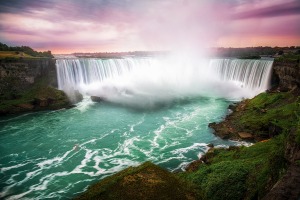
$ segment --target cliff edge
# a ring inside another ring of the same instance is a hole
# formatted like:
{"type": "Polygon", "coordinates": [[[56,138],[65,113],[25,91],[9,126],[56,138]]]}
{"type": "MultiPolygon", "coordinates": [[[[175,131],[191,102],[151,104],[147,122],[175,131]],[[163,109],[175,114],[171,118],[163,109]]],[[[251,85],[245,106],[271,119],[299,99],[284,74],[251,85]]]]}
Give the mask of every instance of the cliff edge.
{"type": "Polygon", "coordinates": [[[20,59],[0,59],[0,115],[13,114],[25,112],[44,110],[60,109],[61,108],[70,107],[71,103],[65,93],[56,89],[57,83],[56,77],[55,60],[51,58],[24,58],[20,59]]]}

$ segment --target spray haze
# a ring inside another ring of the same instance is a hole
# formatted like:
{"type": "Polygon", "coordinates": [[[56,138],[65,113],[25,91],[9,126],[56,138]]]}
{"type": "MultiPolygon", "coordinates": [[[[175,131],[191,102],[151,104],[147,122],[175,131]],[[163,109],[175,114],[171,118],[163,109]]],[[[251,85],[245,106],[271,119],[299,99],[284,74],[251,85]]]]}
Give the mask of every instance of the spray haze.
{"type": "Polygon", "coordinates": [[[249,60],[227,59],[202,59],[194,60],[174,57],[167,57],[153,58],[149,57],[145,58],[134,58],[112,59],[105,60],[99,59],[61,59],[57,60],[57,67],[59,84],[59,88],[65,91],[79,90],[82,94],[92,96],[97,96],[106,101],[134,107],[147,108],[155,107],[156,105],[169,103],[177,99],[182,99],[192,97],[209,97],[235,99],[237,100],[244,97],[251,97],[267,89],[269,81],[269,77],[273,60],[249,60]]]}

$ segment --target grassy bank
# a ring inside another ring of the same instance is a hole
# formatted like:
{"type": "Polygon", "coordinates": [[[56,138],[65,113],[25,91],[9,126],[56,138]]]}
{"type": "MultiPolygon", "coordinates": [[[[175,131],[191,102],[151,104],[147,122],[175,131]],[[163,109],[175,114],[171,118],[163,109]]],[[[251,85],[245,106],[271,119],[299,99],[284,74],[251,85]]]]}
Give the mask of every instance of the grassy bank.
{"type": "Polygon", "coordinates": [[[272,187],[284,173],[286,169],[287,163],[284,157],[285,141],[285,135],[281,135],[265,142],[260,142],[250,147],[246,147],[223,149],[213,149],[206,155],[208,158],[206,163],[200,164],[197,170],[193,172],[186,172],[181,174],[180,177],[197,185],[197,189],[201,195],[201,199],[255,199],[262,198],[272,187]]]}
{"type": "Polygon", "coordinates": [[[99,199],[112,200],[119,199],[117,200],[140,199],[148,200],[157,199],[173,199],[190,200],[199,198],[195,189],[194,185],[163,169],[149,162],[147,162],[137,167],[130,167],[116,174],[111,176],[104,179],[100,182],[90,187],[88,191],[81,196],[77,198],[78,200],[85,199],[99,199]]]}

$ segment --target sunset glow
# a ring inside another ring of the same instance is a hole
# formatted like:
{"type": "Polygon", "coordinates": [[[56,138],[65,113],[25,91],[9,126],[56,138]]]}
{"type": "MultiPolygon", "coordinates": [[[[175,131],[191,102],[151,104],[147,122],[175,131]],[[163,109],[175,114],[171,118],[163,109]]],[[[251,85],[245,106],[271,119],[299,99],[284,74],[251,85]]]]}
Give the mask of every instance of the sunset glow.
{"type": "Polygon", "coordinates": [[[88,1],[60,1],[56,0],[48,1],[37,0],[33,1],[17,0],[0,2],[0,38],[2,42],[12,46],[26,45],[38,50],[50,50],[54,53],[115,51],[158,50],[171,50],[204,47],[234,47],[269,46],[285,46],[300,45],[300,0],[282,0],[244,1],[232,0],[228,1],[186,0],[140,1],[136,0],[88,1]]]}

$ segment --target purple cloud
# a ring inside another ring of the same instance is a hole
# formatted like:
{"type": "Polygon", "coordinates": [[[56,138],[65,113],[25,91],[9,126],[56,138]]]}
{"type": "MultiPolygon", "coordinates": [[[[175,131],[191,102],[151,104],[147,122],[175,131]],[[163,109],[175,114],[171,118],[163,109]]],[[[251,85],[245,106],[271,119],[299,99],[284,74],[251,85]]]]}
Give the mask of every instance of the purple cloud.
{"type": "Polygon", "coordinates": [[[256,18],[275,17],[281,16],[294,15],[300,15],[300,1],[298,0],[297,1],[287,2],[283,2],[280,4],[274,5],[267,7],[255,9],[251,10],[251,7],[250,10],[251,11],[246,11],[234,14],[233,17],[235,19],[239,19],[256,18]]]}

